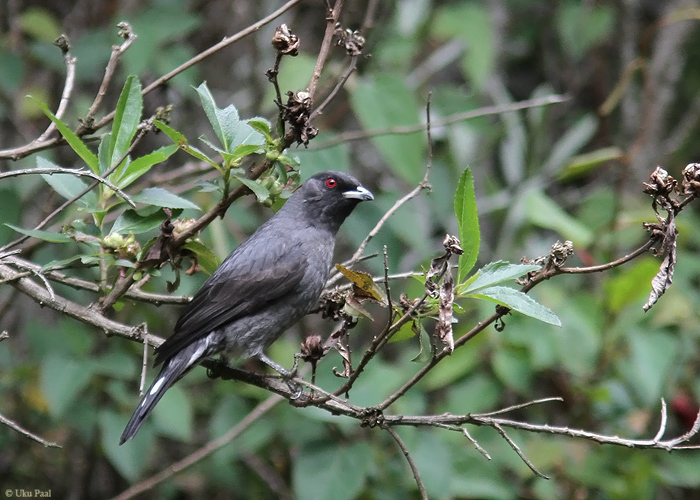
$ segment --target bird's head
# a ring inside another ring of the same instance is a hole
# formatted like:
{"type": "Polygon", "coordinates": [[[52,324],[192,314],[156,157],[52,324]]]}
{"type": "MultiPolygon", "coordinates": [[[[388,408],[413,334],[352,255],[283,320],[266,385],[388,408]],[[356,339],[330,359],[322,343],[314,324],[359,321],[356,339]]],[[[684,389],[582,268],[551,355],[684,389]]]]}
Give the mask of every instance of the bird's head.
{"type": "Polygon", "coordinates": [[[351,175],[335,171],[325,171],[311,177],[300,187],[294,193],[288,202],[299,203],[314,225],[321,225],[335,232],[358,203],[375,199],[372,193],[361,185],[359,181],[351,175]]]}

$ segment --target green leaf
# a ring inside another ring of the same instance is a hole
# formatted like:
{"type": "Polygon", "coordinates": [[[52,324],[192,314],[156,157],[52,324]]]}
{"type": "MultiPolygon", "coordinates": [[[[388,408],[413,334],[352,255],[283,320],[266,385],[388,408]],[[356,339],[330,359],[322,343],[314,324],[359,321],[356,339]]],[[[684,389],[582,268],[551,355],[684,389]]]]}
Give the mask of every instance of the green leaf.
{"type": "Polygon", "coordinates": [[[495,350],[492,360],[492,367],[496,375],[504,385],[524,395],[529,393],[532,389],[533,367],[524,349],[517,350],[503,346],[502,348],[495,350]]]}
{"type": "Polygon", "coordinates": [[[65,259],[53,260],[43,265],[41,269],[42,272],[46,272],[57,269],[87,267],[93,267],[101,263],[101,258],[96,255],[75,255],[65,259]],[[72,265],[75,261],[80,261],[81,265],[72,265]]]}
{"type": "Polygon", "coordinates": [[[159,432],[172,438],[184,441],[188,441],[192,438],[193,424],[193,408],[189,399],[180,385],[175,385],[168,390],[160,401],[153,410],[154,423],[159,432]]]}
{"type": "Polygon", "coordinates": [[[197,256],[197,262],[204,272],[210,275],[217,269],[220,264],[219,260],[213,252],[200,242],[189,240],[182,247],[192,252],[197,256]]]}
{"type": "Polygon", "coordinates": [[[606,39],[615,30],[615,12],[612,7],[605,5],[589,5],[577,3],[564,3],[559,6],[556,16],[555,27],[565,49],[576,59],[582,58],[586,52],[596,44],[606,39]]]}
{"type": "Polygon", "coordinates": [[[66,140],[71,147],[83,160],[94,173],[99,174],[99,161],[97,157],[73,131],[63,122],[56,117],[48,108],[44,103],[29,95],[29,97],[55,124],[58,130],[66,140]]]}
{"type": "Polygon", "coordinates": [[[235,178],[252,191],[255,195],[258,201],[259,202],[263,202],[269,198],[270,196],[269,190],[261,184],[256,181],[247,178],[241,175],[233,174],[234,179],[235,178]]]}
{"type": "MultiPolygon", "coordinates": [[[[421,363],[426,363],[432,359],[434,355],[435,349],[425,328],[421,322],[417,322],[418,327],[419,331],[420,349],[419,353],[415,357],[411,359],[411,361],[421,363]]],[[[412,326],[415,328],[416,323],[412,326]]]]}
{"type": "Polygon", "coordinates": [[[589,173],[594,169],[609,161],[619,159],[624,156],[624,151],[618,147],[612,146],[598,149],[569,158],[562,169],[557,176],[557,180],[562,181],[571,181],[589,173]]]}
{"type": "MultiPolygon", "coordinates": [[[[89,186],[76,175],[57,173],[59,174],[41,174],[41,176],[56,192],[66,199],[70,200],[85,190],[89,186]]],[[[97,196],[92,190],[82,196],[77,202],[90,210],[97,210],[97,196]]],[[[60,168],[56,165],[43,157],[37,157],[37,167],[42,168],[60,168]]]]}
{"type": "Polygon", "coordinates": [[[8,223],[5,223],[4,225],[22,234],[30,236],[44,241],[56,243],[63,243],[68,242],[73,240],[67,235],[62,233],[58,233],[50,231],[24,229],[8,223]]]}
{"type": "Polygon", "coordinates": [[[472,294],[468,294],[467,296],[491,301],[507,307],[533,318],[557,326],[561,326],[561,322],[557,316],[549,309],[543,306],[527,295],[517,290],[508,287],[494,286],[489,288],[483,289],[478,293],[472,294]]]}
{"type": "Polygon", "coordinates": [[[464,252],[459,258],[459,262],[458,283],[461,282],[473,267],[476,262],[478,255],[480,243],[480,235],[473,177],[468,167],[463,173],[460,178],[455,196],[455,209],[458,225],[460,242],[464,252]]]}
{"type": "Polygon", "coordinates": [[[543,172],[553,175],[561,170],[569,159],[588,143],[598,129],[598,120],[591,114],[587,114],[582,117],[557,140],[553,147],[549,157],[542,168],[543,172]]]}
{"type": "Polygon", "coordinates": [[[111,410],[102,410],[99,414],[99,423],[101,434],[101,448],[111,464],[124,478],[133,483],[143,472],[154,445],[154,437],[152,431],[151,423],[147,421],[139,432],[138,437],[121,446],[118,445],[121,434],[127,421],[124,417],[111,410]]]}
{"type": "MultiPolygon", "coordinates": [[[[415,125],[420,124],[420,110],[415,101],[414,94],[404,79],[396,75],[384,74],[360,82],[351,94],[351,99],[353,110],[366,130],[415,125]]],[[[373,144],[380,152],[385,162],[394,172],[399,177],[414,185],[423,178],[426,160],[426,149],[423,131],[409,134],[376,135],[371,138],[373,144]]]]}
{"type": "Polygon", "coordinates": [[[49,410],[54,417],[60,418],[76,399],[81,391],[86,387],[93,373],[93,367],[89,360],[77,360],[56,354],[51,354],[42,361],[40,380],[40,385],[43,396],[47,403],[49,410]]]}
{"type": "Polygon", "coordinates": [[[141,176],[147,173],[151,167],[166,160],[179,149],[176,145],[168,145],[160,148],[153,152],[140,157],[127,164],[123,172],[119,172],[116,183],[122,189],[129,185],[141,176]]]}
{"type": "Polygon", "coordinates": [[[649,331],[635,328],[628,331],[628,339],[630,350],[628,361],[625,365],[625,371],[630,384],[634,388],[637,395],[645,405],[653,405],[663,396],[669,373],[678,359],[680,345],[677,337],[661,331],[649,331]]]}
{"type": "Polygon", "coordinates": [[[173,194],[162,188],[155,187],[153,188],[147,188],[136,194],[131,197],[133,201],[150,205],[171,208],[194,209],[201,210],[197,205],[185,199],[173,194]]]}
{"type": "Polygon", "coordinates": [[[483,288],[489,287],[507,280],[512,280],[521,277],[530,272],[540,270],[541,265],[514,264],[504,261],[498,261],[487,264],[474,275],[475,279],[471,280],[466,288],[459,293],[473,293],[483,288]]]}
{"type": "Polygon", "coordinates": [[[446,39],[458,38],[462,40],[466,47],[461,63],[462,69],[464,73],[478,89],[483,89],[492,73],[497,56],[494,41],[494,30],[488,6],[473,2],[457,2],[438,9],[433,21],[432,30],[437,36],[446,39]]]}
{"type": "Polygon", "coordinates": [[[249,155],[257,152],[260,150],[260,146],[253,144],[238,144],[233,150],[232,155],[233,159],[239,159],[249,155]]]}
{"type": "Polygon", "coordinates": [[[555,202],[548,196],[539,190],[531,190],[525,196],[524,203],[525,217],[532,223],[540,227],[558,232],[566,239],[572,241],[576,247],[587,247],[592,242],[594,237],[593,233],[590,229],[567,213],[555,202]]]}
{"type": "Polygon", "coordinates": [[[214,131],[226,152],[231,152],[240,121],[239,114],[234,105],[230,105],[223,109],[217,107],[213,97],[205,82],[195,89],[199,95],[202,106],[209,121],[214,131]]]}
{"type": "Polygon", "coordinates": [[[307,500],[351,500],[356,498],[363,490],[373,464],[372,449],[366,441],[357,442],[313,444],[301,448],[292,465],[292,479],[295,497],[307,500]]]}
{"type": "Polygon", "coordinates": [[[173,129],[161,121],[155,120],[154,125],[163,132],[181,149],[196,158],[200,160],[208,163],[216,168],[220,171],[223,171],[220,165],[197,148],[191,146],[185,136],[181,133],[173,129]]]}
{"type": "Polygon", "coordinates": [[[361,272],[352,270],[345,267],[340,264],[335,264],[336,269],[337,269],[358,288],[362,291],[362,294],[370,297],[377,301],[386,305],[387,303],[386,295],[383,289],[378,286],[373,279],[371,275],[361,272]]]}
{"type": "MultiPolygon", "coordinates": [[[[110,233],[117,233],[125,235],[129,233],[138,234],[144,233],[152,230],[158,228],[165,219],[166,215],[160,207],[150,207],[140,210],[129,209],[120,214],[112,226],[110,233]]],[[[174,219],[180,215],[182,209],[177,209],[171,214],[174,219]]]]}
{"type": "Polygon", "coordinates": [[[141,118],[143,105],[142,101],[141,86],[139,80],[132,75],[127,78],[118,102],[112,128],[112,138],[108,157],[110,160],[109,168],[115,165],[127,152],[137,131],[141,118]]]}
{"type": "Polygon", "coordinates": [[[259,120],[252,119],[247,122],[249,126],[258,132],[263,135],[267,142],[273,142],[274,140],[271,134],[271,130],[270,125],[266,120],[258,119],[259,120]]]}

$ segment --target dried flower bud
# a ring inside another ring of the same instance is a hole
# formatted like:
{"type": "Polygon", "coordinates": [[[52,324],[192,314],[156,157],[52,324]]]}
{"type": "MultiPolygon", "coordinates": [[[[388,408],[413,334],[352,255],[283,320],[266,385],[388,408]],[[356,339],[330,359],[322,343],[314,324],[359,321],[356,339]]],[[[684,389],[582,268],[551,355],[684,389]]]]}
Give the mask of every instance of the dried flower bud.
{"type": "Polygon", "coordinates": [[[298,37],[290,31],[286,24],[283,24],[277,27],[271,41],[272,45],[279,53],[287,55],[295,56],[297,55],[300,42],[298,37]]]}
{"type": "Polygon", "coordinates": [[[301,359],[307,362],[315,363],[323,357],[327,351],[323,344],[322,336],[318,335],[309,335],[301,344],[301,359]]]}
{"type": "Polygon", "coordinates": [[[337,46],[343,46],[347,54],[351,56],[357,56],[362,54],[362,49],[365,43],[365,39],[358,30],[353,31],[349,29],[343,29],[341,24],[337,23],[335,27],[334,34],[338,39],[336,43],[337,46]]]}
{"type": "Polygon", "coordinates": [[[673,177],[669,175],[667,171],[662,168],[657,166],[654,172],[650,175],[649,182],[643,183],[644,187],[643,193],[644,192],[653,196],[667,196],[676,190],[677,186],[677,182],[673,177]]]}
{"type": "Polygon", "coordinates": [[[318,129],[310,124],[310,117],[313,107],[313,101],[309,92],[300,90],[295,93],[287,92],[288,100],[283,109],[282,118],[292,127],[293,139],[299,144],[308,145],[309,141],[315,137],[318,133],[318,129]]]}
{"type": "Polygon", "coordinates": [[[553,244],[549,256],[550,260],[555,267],[561,267],[565,262],[569,256],[573,254],[574,249],[572,241],[566,240],[568,241],[562,242],[558,241],[553,244]]]}
{"type": "Polygon", "coordinates": [[[461,247],[461,243],[459,239],[455,236],[448,234],[447,233],[443,241],[443,246],[446,251],[452,254],[461,255],[465,252],[463,250],[461,247]]]}
{"type": "Polygon", "coordinates": [[[682,183],[683,191],[684,194],[689,194],[700,195],[700,163],[691,163],[686,166],[683,171],[684,179],[682,183]]]}

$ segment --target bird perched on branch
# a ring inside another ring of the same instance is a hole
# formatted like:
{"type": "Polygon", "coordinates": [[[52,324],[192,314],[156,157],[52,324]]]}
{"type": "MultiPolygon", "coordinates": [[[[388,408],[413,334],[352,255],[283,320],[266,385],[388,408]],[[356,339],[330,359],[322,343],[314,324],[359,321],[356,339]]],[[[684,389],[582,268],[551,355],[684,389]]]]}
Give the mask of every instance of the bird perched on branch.
{"type": "Polygon", "coordinates": [[[323,289],[331,268],[336,233],[343,222],[359,202],[374,199],[372,193],[361,185],[354,176],[334,171],[327,171],[313,176],[294,192],[281,209],[247,240],[234,250],[208,279],[186,307],[175,326],[173,335],[155,350],[155,365],[163,365],[160,373],[143,397],[121,436],[120,445],[132,438],[169,387],[205,358],[220,353],[228,353],[257,358],[287,378],[294,374],[267,357],[263,351],[314,307],[323,289]]]}

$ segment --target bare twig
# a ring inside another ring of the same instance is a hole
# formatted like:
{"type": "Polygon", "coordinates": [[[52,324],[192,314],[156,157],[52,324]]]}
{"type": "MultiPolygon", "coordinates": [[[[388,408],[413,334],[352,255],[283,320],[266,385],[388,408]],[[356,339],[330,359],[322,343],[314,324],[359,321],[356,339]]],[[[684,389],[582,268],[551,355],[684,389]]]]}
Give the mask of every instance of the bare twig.
{"type": "MultiPolygon", "coordinates": [[[[66,67],[66,77],[62,94],[60,99],[58,108],[54,114],[56,118],[61,119],[67,108],[74,86],[76,67],[76,58],[71,56],[70,51],[70,45],[66,35],[62,34],[54,43],[62,50],[66,67]]],[[[46,140],[56,129],[56,125],[52,120],[45,132],[29,145],[36,143],[40,143],[46,140]]],[[[0,152],[0,157],[3,157],[3,152],[0,152]]]]}
{"type": "Polygon", "coordinates": [[[549,477],[540,472],[528,458],[524,454],[518,446],[508,435],[498,423],[495,423],[491,426],[496,429],[501,436],[506,440],[511,447],[521,459],[530,469],[535,475],[544,479],[549,479],[549,477]]]}
{"type": "MultiPolygon", "coordinates": [[[[414,189],[395,202],[395,203],[381,218],[360,244],[351,258],[348,262],[346,267],[350,267],[360,259],[365,249],[373,237],[378,233],[389,218],[402,206],[407,202],[416,197],[422,190],[432,188],[428,182],[432,164],[432,148],[431,129],[430,106],[430,94],[426,105],[428,148],[428,159],[424,176],[423,178],[414,189]]],[[[337,272],[329,279],[328,284],[331,285],[340,279],[341,273],[337,272]]]]}
{"type": "Polygon", "coordinates": [[[461,428],[463,434],[475,447],[487,460],[491,460],[491,458],[487,451],[482,447],[479,444],[470,434],[466,428],[461,428]]]}
{"type": "Polygon", "coordinates": [[[417,485],[422,499],[424,500],[428,500],[428,496],[416,464],[412,458],[408,449],[403,441],[396,431],[391,426],[384,426],[383,429],[387,431],[397,443],[408,463],[417,485]]]}
{"type": "Polygon", "coordinates": [[[125,41],[119,46],[113,46],[111,55],[106,67],[104,76],[97,94],[85,117],[75,133],[79,136],[93,130],[94,117],[106,94],[117,66],[118,61],[121,57],[137,38],[130,25],[125,22],[121,22],[117,24],[120,29],[119,34],[125,41]]]}
{"type": "Polygon", "coordinates": [[[40,443],[45,447],[63,448],[61,446],[55,443],[46,440],[28,431],[17,424],[13,420],[8,419],[2,415],[0,415],[0,423],[4,424],[19,433],[31,439],[40,443]]]}
{"type": "Polygon", "coordinates": [[[57,167],[47,168],[35,168],[9,171],[0,174],[0,180],[7,178],[31,174],[40,175],[67,174],[82,177],[88,177],[108,187],[128,203],[131,207],[136,208],[135,204],[128,195],[110,181],[90,171],[82,169],[74,169],[57,167]]]}
{"type": "Polygon", "coordinates": [[[318,81],[320,77],[331,46],[335,28],[335,25],[338,21],[343,4],[343,0],[336,0],[333,8],[328,10],[326,18],[326,28],[312,76],[308,89],[309,95],[313,100],[318,81]]]}
{"type": "Polygon", "coordinates": [[[311,121],[323,112],[326,106],[330,103],[347,81],[356,68],[358,56],[351,56],[350,64],[333,89],[324,100],[311,114],[309,120],[311,121]]]}
{"type": "MultiPolygon", "coordinates": [[[[437,127],[480,117],[501,114],[513,111],[559,103],[569,100],[570,96],[556,95],[513,103],[484,107],[471,111],[448,116],[444,118],[434,120],[432,126],[437,127]]],[[[329,140],[314,142],[310,150],[322,149],[352,141],[361,140],[384,135],[410,134],[426,130],[427,124],[418,124],[420,125],[400,126],[369,130],[351,131],[340,134],[329,140]]]]}
{"type": "Polygon", "coordinates": [[[171,465],[167,468],[143,481],[132,486],[111,500],[126,500],[132,498],[141,493],[149,490],[172,476],[205,458],[228,444],[243,433],[251,424],[255,422],[278,403],[284,399],[278,395],[272,395],[261,403],[242,420],[225,434],[211,441],[201,448],[179,461],[171,465]]]}
{"type": "Polygon", "coordinates": [[[149,336],[147,328],[147,324],[143,324],[143,348],[142,367],[139,386],[139,397],[142,397],[144,393],[144,389],[146,380],[146,376],[148,367],[148,356],[149,340],[149,336]]]}
{"type": "MultiPolygon", "coordinates": [[[[73,203],[84,196],[93,189],[99,185],[100,181],[95,181],[73,197],[62,204],[43,219],[33,230],[37,230],[41,229],[45,226],[56,216],[73,203]]],[[[102,175],[107,178],[126,158],[133,150],[140,141],[144,135],[148,132],[148,128],[142,128],[135,137],[128,149],[119,160],[106,171],[102,175]]],[[[11,242],[0,248],[0,252],[4,251],[17,245],[27,240],[30,236],[26,235],[11,242]]]]}

